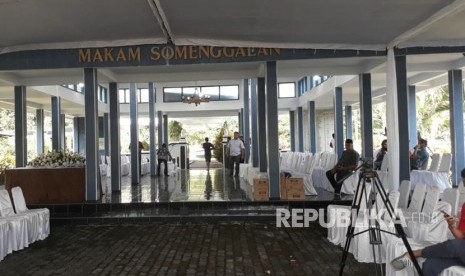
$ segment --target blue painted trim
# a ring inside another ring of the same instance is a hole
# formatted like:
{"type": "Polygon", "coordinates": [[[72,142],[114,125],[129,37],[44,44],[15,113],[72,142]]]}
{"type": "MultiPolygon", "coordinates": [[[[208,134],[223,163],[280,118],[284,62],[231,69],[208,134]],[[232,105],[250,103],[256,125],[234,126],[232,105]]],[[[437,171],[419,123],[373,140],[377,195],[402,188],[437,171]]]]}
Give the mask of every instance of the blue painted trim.
{"type": "Polygon", "coordinates": [[[169,125],[168,120],[168,116],[169,115],[165,114],[163,116],[163,133],[164,139],[163,143],[166,143],[167,147],[169,144],[169,136],[168,127],[169,125]]]}
{"type": "Polygon", "coordinates": [[[270,61],[266,63],[266,104],[267,120],[266,118],[267,126],[267,146],[268,168],[268,173],[270,189],[270,198],[276,199],[280,197],[280,169],[279,164],[280,160],[279,143],[278,120],[278,101],[277,80],[276,61],[270,61]]]}
{"type": "Polygon", "coordinates": [[[258,145],[259,149],[259,164],[260,172],[267,172],[268,165],[267,162],[267,155],[266,148],[268,137],[267,139],[266,128],[266,99],[265,82],[265,78],[258,78],[257,83],[257,96],[258,102],[257,100],[258,120],[258,140],[260,141],[258,145]]]}
{"type": "Polygon", "coordinates": [[[135,83],[129,83],[130,97],[130,119],[131,123],[130,128],[130,141],[131,148],[130,146],[131,158],[131,180],[132,184],[138,184],[140,181],[139,153],[139,137],[138,114],[138,93],[137,88],[135,83]]]}
{"type": "Polygon", "coordinates": [[[297,110],[297,118],[298,136],[298,150],[299,152],[303,152],[304,150],[304,142],[303,123],[303,109],[302,107],[298,107],[297,110]]]}
{"type": "Polygon", "coordinates": [[[244,94],[243,92],[244,97],[243,102],[244,100],[243,117],[243,123],[245,147],[245,163],[249,163],[250,151],[250,121],[249,94],[249,81],[248,79],[244,79],[243,84],[244,94]]]}
{"type": "Polygon", "coordinates": [[[259,160],[258,139],[259,135],[258,134],[258,111],[257,104],[258,106],[257,93],[257,79],[251,79],[251,114],[252,144],[252,159],[253,167],[256,168],[259,166],[259,160]]]}
{"type": "Polygon", "coordinates": [[[309,127],[310,133],[310,150],[314,155],[316,152],[316,113],[315,102],[313,101],[309,101],[308,104],[309,127]]]}
{"type": "Polygon", "coordinates": [[[291,151],[294,152],[295,152],[295,115],[295,111],[291,110],[289,112],[290,131],[290,143],[291,151]]]}
{"type": "Polygon", "coordinates": [[[14,97],[15,107],[14,105],[15,113],[15,157],[16,167],[25,167],[27,164],[27,110],[26,101],[27,97],[26,92],[26,86],[15,86],[14,89],[15,96],[14,97]]]}
{"type": "Polygon", "coordinates": [[[23,51],[8,53],[0,55],[0,70],[43,69],[65,68],[102,67],[150,66],[163,65],[202,64],[215,63],[242,62],[272,61],[279,60],[289,60],[355,57],[386,56],[387,51],[351,50],[317,49],[295,49],[224,47],[196,46],[191,45],[185,46],[174,46],[166,44],[149,44],[117,47],[71,49],[56,49],[23,51]]]}
{"type": "Polygon", "coordinates": [[[60,141],[61,149],[66,149],[66,139],[65,134],[66,136],[65,127],[65,114],[60,114],[59,128],[59,132],[60,136],[59,137],[60,141]]]}
{"type": "Polygon", "coordinates": [[[460,54],[465,52],[465,46],[445,47],[446,46],[442,47],[414,47],[400,48],[396,48],[395,47],[394,52],[396,56],[419,55],[428,54],[451,53],[460,53],[460,54]]]}
{"type": "Polygon", "coordinates": [[[73,142],[74,152],[78,153],[80,148],[79,145],[79,123],[80,117],[74,117],[73,120],[73,131],[74,135],[73,142]]]}
{"type": "Polygon", "coordinates": [[[97,77],[97,70],[94,68],[84,68],[85,102],[85,136],[86,146],[85,150],[86,162],[86,200],[96,200],[100,198],[100,194],[98,191],[98,180],[100,176],[98,173],[99,166],[98,165],[98,117],[97,84],[98,86],[97,77]]]}
{"type": "Polygon", "coordinates": [[[156,146],[156,129],[155,120],[156,112],[155,108],[156,98],[156,90],[155,86],[153,82],[148,83],[149,103],[149,127],[150,135],[149,133],[150,139],[150,172],[151,176],[155,176],[157,167],[156,149],[155,144],[156,146]]]}
{"type": "Polygon", "coordinates": [[[335,151],[337,154],[339,159],[341,157],[344,150],[343,121],[343,109],[342,88],[340,87],[336,87],[334,91],[333,101],[334,111],[335,117],[334,115],[334,119],[335,147],[335,151]]]}
{"type": "Polygon", "coordinates": [[[44,113],[44,109],[37,109],[36,112],[36,134],[37,140],[37,154],[39,155],[44,153],[44,117],[45,117],[44,113]]]}
{"type": "Polygon", "coordinates": [[[110,120],[109,113],[104,113],[103,119],[103,123],[104,147],[104,155],[106,156],[110,156],[110,142],[111,139],[110,134],[110,120]]]}
{"type": "Polygon", "coordinates": [[[238,122],[239,130],[238,130],[241,136],[242,135],[244,134],[243,125],[243,109],[242,107],[238,113],[238,122]]]}
{"type": "Polygon", "coordinates": [[[409,118],[409,150],[410,148],[413,152],[413,148],[418,144],[417,125],[416,106],[416,90],[415,86],[408,86],[408,106],[409,112],[408,110],[409,118]]]}
{"type": "Polygon", "coordinates": [[[372,107],[371,84],[371,74],[359,74],[360,103],[361,123],[362,145],[362,151],[361,156],[366,157],[373,157],[373,136],[372,113],[372,107]]]}
{"type": "Polygon", "coordinates": [[[397,90],[398,121],[397,125],[399,133],[399,184],[403,180],[410,180],[410,161],[408,153],[409,149],[409,119],[408,96],[407,81],[406,60],[406,56],[396,56],[395,59],[397,90]]]}
{"type": "Polygon", "coordinates": [[[345,115],[346,133],[346,139],[352,139],[353,130],[352,123],[352,106],[348,105],[346,106],[345,107],[345,115]]]}
{"type": "Polygon", "coordinates": [[[121,166],[120,143],[120,129],[119,125],[120,111],[120,107],[118,94],[119,92],[117,83],[111,82],[109,85],[109,102],[110,132],[112,136],[110,140],[111,145],[110,149],[111,167],[111,184],[112,192],[121,192],[121,166]]]}
{"type": "Polygon", "coordinates": [[[463,114],[464,110],[463,105],[463,85],[462,70],[450,70],[448,73],[450,110],[450,127],[452,147],[452,155],[453,159],[452,166],[452,182],[454,186],[460,185],[462,179],[461,176],[461,170],[465,168],[465,160],[464,153],[465,155],[464,126],[464,121],[463,114]]]}
{"type": "Polygon", "coordinates": [[[158,125],[158,133],[157,140],[158,148],[159,150],[162,146],[163,142],[163,115],[162,111],[157,111],[158,125]]]}
{"type": "Polygon", "coordinates": [[[59,97],[51,97],[51,105],[52,113],[51,117],[52,123],[52,150],[58,151],[62,148],[60,136],[60,124],[61,102],[61,98],[59,97]]]}

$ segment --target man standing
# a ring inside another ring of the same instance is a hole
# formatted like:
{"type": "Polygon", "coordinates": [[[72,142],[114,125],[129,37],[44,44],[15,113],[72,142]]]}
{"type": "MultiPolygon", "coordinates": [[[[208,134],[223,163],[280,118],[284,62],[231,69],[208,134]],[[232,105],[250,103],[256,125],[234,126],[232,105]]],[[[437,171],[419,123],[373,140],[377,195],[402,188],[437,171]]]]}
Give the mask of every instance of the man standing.
{"type": "Polygon", "coordinates": [[[160,166],[163,161],[164,165],[164,172],[165,176],[168,176],[168,168],[167,161],[172,159],[172,157],[168,149],[166,144],[164,143],[161,148],[157,151],[158,157],[157,175],[160,176],[160,166]]]}
{"type": "Polygon", "coordinates": [[[214,149],[214,145],[209,142],[209,138],[207,136],[205,139],[205,143],[202,144],[202,146],[204,150],[204,155],[207,167],[207,169],[208,171],[210,167],[211,157],[211,150],[214,149]]]}
{"type": "Polygon", "coordinates": [[[357,166],[360,157],[358,152],[353,149],[353,143],[352,139],[346,139],[345,144],[345,150],[342,154],[335,167],[325,173],[330,183],[334,189],[336,197],[340,197],[340,193],[343,182],[339,183],[343,178],[351,174],[351,173],[357,166]],[[336,180],[334,177],[336,174],[336,180]]]}
{"type": "Polygon", "coordinates": [[[235,167],[235,176],[239,176],[239,169],[241,158],[243,159],[245,155],[245,148],[243,142],[239,138],[239,132],[234,132],[234,139],[233,139],[228,143],[227,150],[227,156],[229,157],[230,161],[230,174],[228,175],[232,176],[234,171],[234,165],[235,167]]]}
{"type": "Polygon", "coordinates": [[[427,147],[427,140],[423,139],[419,139],[419,143],[415,148],[415,150],[411,157],[411,169],[414,170],[426,170],[428,165],[429,158],[429,154],[426,147],[427,147]]]}

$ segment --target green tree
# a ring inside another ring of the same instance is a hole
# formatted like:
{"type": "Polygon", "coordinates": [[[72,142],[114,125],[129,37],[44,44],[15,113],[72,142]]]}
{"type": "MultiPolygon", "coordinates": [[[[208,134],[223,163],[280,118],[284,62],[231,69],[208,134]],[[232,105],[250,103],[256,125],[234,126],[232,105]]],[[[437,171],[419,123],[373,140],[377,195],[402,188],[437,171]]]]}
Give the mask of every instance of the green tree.
{"type": "Polygon", "coordinates": [[[228,128],[229,128],[228,122],[224,122],[223,126],[220,128],[218,133],[215,138],[214,144],[213,157],[215,157],[217,160],[218,161],[222,163],[223,161],[223,145],[222,143],[224,134],[229,132],[228,128]]]}
{"type": "Polygon", "coordinates": [[[289,116],[279,116],[278,124],[279,140],[279,146],[281,150],[284,149],[290,149],[290,125],[289,116]]]}
{"type": "Polygon", "coordinates": [[[169,137],[170,141],[179,141],[180,137],[183,127],[181,123],[175,120],[169,122],[169,137]]]}

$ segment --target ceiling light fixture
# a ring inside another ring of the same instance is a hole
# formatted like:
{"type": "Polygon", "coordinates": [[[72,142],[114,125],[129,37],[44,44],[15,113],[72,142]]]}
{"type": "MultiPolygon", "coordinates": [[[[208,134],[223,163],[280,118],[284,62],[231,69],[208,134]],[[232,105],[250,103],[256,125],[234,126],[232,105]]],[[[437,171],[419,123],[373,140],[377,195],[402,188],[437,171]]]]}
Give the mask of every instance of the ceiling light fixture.
{"type": "Polygon", "coordinates": [[[201,104],[202,102],[204,103],[208,103],[210,100],[210,95],[205,95],[200,94],[199,89],[196,85],[193,95],[185,98],[183,96],[183,103],[194,104],[197,106],[201,104]]]}

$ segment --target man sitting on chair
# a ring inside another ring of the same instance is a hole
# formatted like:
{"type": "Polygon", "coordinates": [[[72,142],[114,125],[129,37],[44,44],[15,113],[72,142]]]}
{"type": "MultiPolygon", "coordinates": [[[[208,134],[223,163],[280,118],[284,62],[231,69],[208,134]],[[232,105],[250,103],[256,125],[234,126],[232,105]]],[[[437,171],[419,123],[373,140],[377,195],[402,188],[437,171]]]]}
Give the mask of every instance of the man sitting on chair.
{"type": "MultiPolygon", "coordinates": [[[[452,266],[465,266],[465,204],[463,204],[461,211],[461,215],[460,219],[454,217],[448,214],[444,213],[445,220],[447,221],[449,229],[455,238],[444,242],[428,246],[420,250],[414,250],[413,254],[415,258],[426,258],[425,262],[423,263],[422,270],[424,276],[428,276],[439,275],[444,270],[452,266]]],[[[413,264],[408,253],[405,253],[391,261],[392,268],[396,271],[412,266],[413,264]]],[[[465,168],[461,172],[463,185],[465,185],[465,168]]]]}
{"type": "Polygon", "coordinates": [[[345,150],[342,154],[335,167],[325,173],[330,183],[334,189],[335,195],[336,197],[340,197],[340,193],[343,182],[339,183],[342,179],[350,174],[357,166],[358,161],[360,157],[358,152],[353,149],[353,143],[352,139],[346,139],[345,144],[345,150]],[[335,176],[336,174],[336,180],[335,176]]]}

